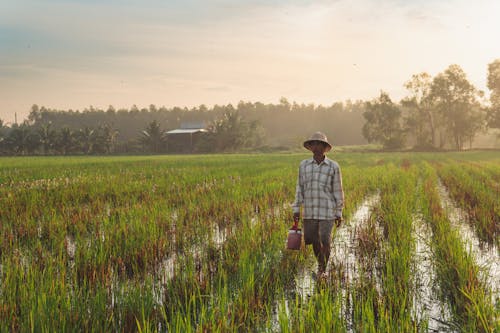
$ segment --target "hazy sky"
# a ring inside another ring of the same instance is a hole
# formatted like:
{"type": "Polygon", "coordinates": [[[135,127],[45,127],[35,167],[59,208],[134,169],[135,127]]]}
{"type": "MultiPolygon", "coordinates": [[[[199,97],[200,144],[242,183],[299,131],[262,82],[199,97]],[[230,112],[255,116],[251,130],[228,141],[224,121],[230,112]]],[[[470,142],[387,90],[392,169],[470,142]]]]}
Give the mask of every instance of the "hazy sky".
{"type": "Polygon", "coordinates": [[[282,95],[291,101],[328,105],[348,99],[373,99],[384,89],[396,102],[407,94],[402,85],[413,75],[425,71],[434,76],[452,64],[460,65],[477,88],[486,90],[487,65],[500,56],[500,1],[496,0],[402,0],[274,1],[255,0],[245,1],[213,0],[0,0],[0,119],[12,122],[16,111],[19,121],[26,117],[32,104],[60,109],[83,109],[90,106],[106,108],[110,105],[128,108],[135,104],[140,108],[154,104],[158,106],[189,106],[237,103],[241,100],[255,102],[277,103],[282,95]]]}

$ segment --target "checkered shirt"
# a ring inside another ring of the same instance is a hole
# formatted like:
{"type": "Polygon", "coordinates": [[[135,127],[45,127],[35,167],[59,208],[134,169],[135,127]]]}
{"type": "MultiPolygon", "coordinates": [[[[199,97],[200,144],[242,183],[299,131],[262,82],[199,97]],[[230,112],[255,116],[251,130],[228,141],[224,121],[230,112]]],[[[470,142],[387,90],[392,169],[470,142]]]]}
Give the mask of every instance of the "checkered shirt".
{"type": "Polygon", "coordinates": [[[325,157],[325,159],[318,165],[313,158],[304,160],[300,163],[299,172],[296,188],[296,193],[295,200],[292,207],[294,213],[300,212],[300,207],[303,206],[302,218],[308,219],[331,220],[342,217],[342,211],[344,204],[344,193],[343,193],[341,172],[338,163],[325,157]]]}

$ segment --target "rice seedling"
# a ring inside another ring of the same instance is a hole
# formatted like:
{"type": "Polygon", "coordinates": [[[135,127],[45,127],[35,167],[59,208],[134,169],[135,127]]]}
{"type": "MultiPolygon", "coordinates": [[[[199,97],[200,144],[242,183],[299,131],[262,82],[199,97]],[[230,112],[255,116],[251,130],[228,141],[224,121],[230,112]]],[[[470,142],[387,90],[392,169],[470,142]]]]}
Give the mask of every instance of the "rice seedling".
{"type": "Polygon", "coordinates": [[[437,179],[434,171],[428,167],[423,170],[426,174],[424,189],[426,193],[424,206],[428,208],[425,213],[428,217],[433,231],[433,248],[440,287],[442,297],[449,303],[455,316],[456,323],[462,330],[469,331],[493,332],[497,327],[494,308],[488,295],[489,289],[479,277],[479,269],[473,258],[465,249],[457,230],[452,228],[441,207],[436,189],[437,179]]]}
{"type": "Polygon", "coordinates": [[[484,175],[482,171],[478,171],[462,164],[458,165],[455,164],[451,165],[447,165],[439,169],[439,174],[444,184],[448,189],[452,197],[463,206],[468,213],[470,223],[475,229],[478,236],[482,241],[499,246],[500,224],[500,207],[499,192],[490,181],[488,176],[484,175]]]}
{"type": "MultiPolygon", "coordinates": [[[[494,196],[500,173],[498,167],[499,155],[472,152],[451,154],[361,153],[339,153],[337,159],[342,167],[346,195],[345,224],[335,231],[328,279],[319,281],[314,280],[315,261],[310,247],[294,252],[285,250],[285,239],[292,220],[290,204],[293,199],[298,161],[309,156],[300,154],[117,157],[19,158],[0,159],[0,331],[138,331],[142,332],[247,331],[268,332],[429,331],[441,320],[449,324],[438,326],[469,332],[498,330],[491,284],[481,273],[481,261],[469,252],[438,202],[436,168],[443,180],[462,166],[462,178],[451,181],[449,187],[458,186],[486,204],[471,204],[453,197],[469,213],[473,210],[476,217],[497,206],[489,198],[494,196]],[[428,230],[430,254],[423,259],[415,218],[418,213],[428,230]],[[427,310],[431,297],[449,304],[449,315],[427,310]],[[425,286],[421,274],[428,274],[439,281],[439,293],[425,286]],[[418,267],[424,259],[435,268],[432,272],[418,267]]],[[[484,224],[485,239],[498,237],[490,226],[484,224]]]]}

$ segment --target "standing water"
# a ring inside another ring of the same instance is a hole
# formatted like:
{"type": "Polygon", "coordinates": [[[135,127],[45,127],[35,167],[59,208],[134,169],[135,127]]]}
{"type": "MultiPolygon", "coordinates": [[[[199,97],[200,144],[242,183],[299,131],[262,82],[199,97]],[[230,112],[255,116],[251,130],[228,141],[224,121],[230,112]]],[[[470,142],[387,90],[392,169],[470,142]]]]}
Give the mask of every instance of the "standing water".
{"type": "Polygon", "coordinates": [[[345,283],[342,289],[343,298],[347,300],[344,304],[343,311],[346,315],[348,327],[352,327],[348,330],[352,332],[353,323],[350,315],[353,311],[353,301],[351,293],[349,291],[350,285],[354,283],[358,276],[359,271],[358,258],[356,251],[357,247],[357,236],[359,228],[369,219],[372,211],[380,202],[380,193],[379,192],[369,196],[365,199],[345,225],[336,231],[332,245],[330,260],[330,266],[343,267],[343,279],[345,283]]]}
{"type": "Polygon", "coordinates": [[[470,225],[466,222],[467,218],[467,213],[453,202],[445,186],[439,180],[438,187],[438,191],[441,201],[441,206],[446,213],[452,225],[459,231],[460,235],[476,262],[482,269],[484,277],[488,284],[492,289],[492,295],[495,302],[500,299],[500,262],[499,249],[494,245],[482,244],[476,235],[470,225]]]}
{"type": "Polygon", "coordinates": [[[413,304],[414,315],[418,322],[428,319],[428,330],[431,332],[442,332],[449,331],[450,327],[446,323],[451,322],[452,317],[451,312],[447,304],[441,301],[434,289],[435,287],[436,274],[432,260],[432,252],[429,243],[431,236],[430,230],[423,220],[421,215],[415,215],[413,218],[413,226],[416,237],[415,280],[415,288],[413,304]]]}
{"type": "Polygon", "coordinates": [[[361,224],[369,219],[372,210],[380,201],[380,194],[376,193],[366,198],[346,224],[336,231],[332,245],[330,261],[334,260],[336,265],[340,265],[345,268],[346,277],[346,281],[352,281],[356,276],[358,271],[356,249],[356,238],[357,230],[361,225],[361,224]]]}

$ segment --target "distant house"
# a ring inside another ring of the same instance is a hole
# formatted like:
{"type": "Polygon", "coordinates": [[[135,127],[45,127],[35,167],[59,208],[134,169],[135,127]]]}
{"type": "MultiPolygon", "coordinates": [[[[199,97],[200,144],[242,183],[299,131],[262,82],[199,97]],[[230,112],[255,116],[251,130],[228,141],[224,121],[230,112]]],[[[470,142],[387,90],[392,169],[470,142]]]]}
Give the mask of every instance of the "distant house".
{"type": "Polygon", "coordinates": [[[171,152],[187,153],[194,152],[197,144],[203,137],[207,132],[205,123],[181,123],[180,128],[172,130],[167,132],[168,144],[168,151],[171,152]]]}

